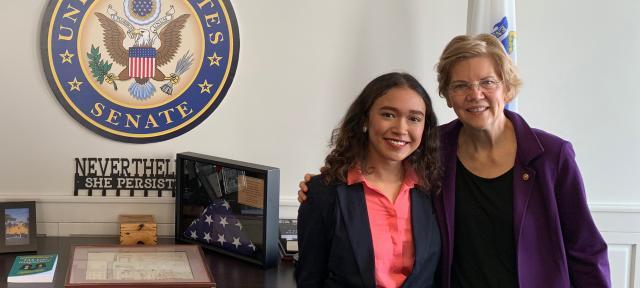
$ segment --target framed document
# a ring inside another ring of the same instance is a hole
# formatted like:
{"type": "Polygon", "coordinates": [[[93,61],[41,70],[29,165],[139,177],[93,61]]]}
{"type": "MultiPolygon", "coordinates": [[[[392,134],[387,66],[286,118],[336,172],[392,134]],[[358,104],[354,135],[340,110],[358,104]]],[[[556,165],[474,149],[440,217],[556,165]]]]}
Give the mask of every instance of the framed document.
{"type": "Polygon", "coordinates": [[[37,234],[35,201],[25,201],[23,202],[0,202],[0,218],[2,225],[0,228],[0,253],[12,252],[37,251],[37,234]]]}
{"type": "Polygon", "coordinates": [[[194,153],[178,153],[176,159],[176,203],[175,236],[177,240],[190,243],[198,244],[207,249],[230,255],[267,268],[275,266],[279,261],[278,238],[279,178],[279,169],[266,166],[194,153]]]}
{"type": "Polygon", "coordinates": [[[93,246],[72,246],[71,256],[65,282],[65,287],[82,287],[86,288],[111,287],[179,287],[207,288],[216,286],[213,278],[207,265],[201,248],[196,245],[174,245],[140,246],[95,245],[93,246]]]}

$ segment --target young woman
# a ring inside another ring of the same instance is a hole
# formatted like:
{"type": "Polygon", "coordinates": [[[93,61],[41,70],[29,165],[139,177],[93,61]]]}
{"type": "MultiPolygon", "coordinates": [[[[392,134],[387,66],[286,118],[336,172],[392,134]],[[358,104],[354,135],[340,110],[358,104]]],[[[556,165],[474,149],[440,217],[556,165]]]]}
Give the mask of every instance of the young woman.
{"type": "Polygon", "coordinates": [[[440,257],[440,235],[431,197],[439,191],[439,173],[437,123],[429,95],[414,77],[401,73],[390,73],[378,77],[368,84],[348,110],[340,126],[333,131],[331,144],[333,149],[327,157],[322,172],[308,183],[308,199],[300,206],[298,218],[300,256],[295,275],[299,287],[432,287],[440,257]]]}

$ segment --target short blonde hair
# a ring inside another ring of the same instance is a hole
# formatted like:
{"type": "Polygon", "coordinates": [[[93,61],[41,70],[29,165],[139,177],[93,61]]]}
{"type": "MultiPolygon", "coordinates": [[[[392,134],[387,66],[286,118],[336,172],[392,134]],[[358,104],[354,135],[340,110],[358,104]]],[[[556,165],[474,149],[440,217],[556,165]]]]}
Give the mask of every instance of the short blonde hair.
{"type": "Polygon", "coordinates": [[[476,57],[487,56],[494,60],[496,72],[503,82],[508,92],[508,98],[507,102],[511,101],[517,94],[522,83],[515,66],[507,54],[506,54],[502,45],[493,35],[487,34],[479,34],[474,36],[462,35],[454,37],[447,45],[443,51],[436,68],[438,74],[439,94],[447,99],[448,95],[448,90],[451,80],[451,72],[454,66],[461,61],[476,57]]]}

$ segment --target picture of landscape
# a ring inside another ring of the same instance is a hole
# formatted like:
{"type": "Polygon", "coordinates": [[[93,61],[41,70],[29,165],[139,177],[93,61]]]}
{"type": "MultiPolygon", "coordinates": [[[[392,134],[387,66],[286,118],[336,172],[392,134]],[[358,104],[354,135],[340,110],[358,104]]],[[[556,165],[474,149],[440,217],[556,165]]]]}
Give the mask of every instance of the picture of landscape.
{"type": "Polygon", "coordinates": [[[25,245],[29,244],[29,208],[12,208],[8,209],[5,209],[5,245],[25,245]]]}

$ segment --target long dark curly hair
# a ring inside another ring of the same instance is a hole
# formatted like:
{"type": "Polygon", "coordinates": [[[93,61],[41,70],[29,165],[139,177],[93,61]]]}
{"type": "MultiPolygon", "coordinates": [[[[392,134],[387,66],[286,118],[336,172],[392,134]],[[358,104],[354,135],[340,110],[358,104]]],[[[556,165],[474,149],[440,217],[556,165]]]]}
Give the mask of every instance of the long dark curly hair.
{"type": "Polygon", "coordinates": [[[420,145],[405,161],[414,169],[417,175],[422,189],[428,193],[439,193],[441,186],[440,182],[441,172],[440,161],[438,153],[439,147],[438,126],[437,119],[433,110],[431,98],[422,85],[412,76],[406,73],[392,72],[380,76],[371,81],[363,90],[349,108],[346,114],[337,128],[333,130],[329,146],[332,150],[325,159],[325,165],[321,169],[324,181],[328,183],[335,181],[347,182],[346,178],[349,169],[366,162],[369,141],[367,133],[363,132],[363,127],[367,124],[370,109],[375,101],[393,88],[408,88],[420,95],[426,105],[425,126],[420,145]]]}

